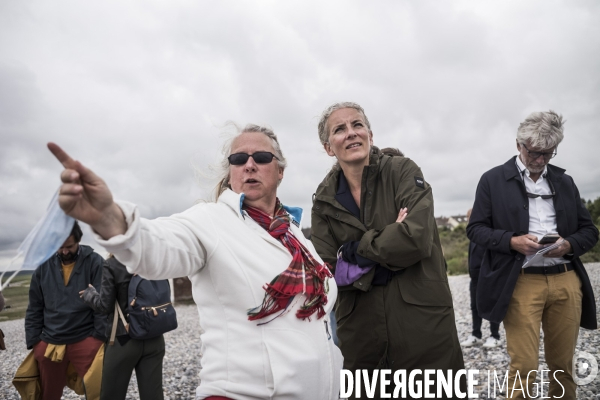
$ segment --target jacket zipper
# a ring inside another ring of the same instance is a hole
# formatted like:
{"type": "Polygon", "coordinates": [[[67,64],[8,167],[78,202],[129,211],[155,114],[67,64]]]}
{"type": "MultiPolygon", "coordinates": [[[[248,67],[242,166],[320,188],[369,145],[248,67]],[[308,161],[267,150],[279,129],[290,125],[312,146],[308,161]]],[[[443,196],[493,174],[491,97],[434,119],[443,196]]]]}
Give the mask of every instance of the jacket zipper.
{"type": "Polygon", "coordinates": [[[332,343],[330,343],[331,337],[328,326],[327,320],[324,320],[326,339],[325,345],[327,346],[327,350],[329,365],[329,374],[331,375],[331,379],[329,379],[328,397],[326,398],[330,399],[332,395],[333,385],[333,379],[337,377],[333,376],[334,372],[334,367],[332,349],[331,350],[332,343]]]}
{"type": "Polygon", "coordinates": [[[168,306],[172,304],[170,303],[171,302],[156,306],[151,306],[141,307],[141,310],[144,311],[152,311],[155,317],[158,316],[158,311],[161,311],[166,312],[167,305],[168,306]]]}
{"type": "MultiPolygon", "coordinates": [[[[362,224],[367,228],[365,223],[364,220],[365,216],[364,213],[365,207],[365,203],[367,200],[369,173],[370,169],[371,168],[367,167],[364,185],[364,191],[362,196],[361,197],[361,204],[359,208],[360,216],[361,218],[359,219],[362,224]]],[[[362,187],[362,182],[361,184],[361,189],[362,187]]]]}

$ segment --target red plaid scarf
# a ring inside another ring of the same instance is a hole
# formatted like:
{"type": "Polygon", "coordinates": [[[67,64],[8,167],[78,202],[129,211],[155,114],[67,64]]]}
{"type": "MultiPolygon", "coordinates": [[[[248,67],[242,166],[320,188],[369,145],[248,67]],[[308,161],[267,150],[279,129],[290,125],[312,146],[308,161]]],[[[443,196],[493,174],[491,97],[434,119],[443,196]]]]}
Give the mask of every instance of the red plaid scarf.
{"type": "Polygon", "coordinates": [[[296,313],[297,318],[306,319],[316,312],[318,320],[326,314],[323,306],[327,304],[328,285],[324,278],[332,278],[331,273],[328,268],[320,264],[289,230],[290,218],[277,198],[275,215],[272,220],[269,215],[258,209],[245,205],[243,207],[252,219],[283,244],[292,256],[292,261],[286,269],[263,287],[266,293],[261,305],[248,311],[248,319],[252,321],[264,318],[279,311],[283,314],[297,294],[306,294],[306,300],[296,313]]]}

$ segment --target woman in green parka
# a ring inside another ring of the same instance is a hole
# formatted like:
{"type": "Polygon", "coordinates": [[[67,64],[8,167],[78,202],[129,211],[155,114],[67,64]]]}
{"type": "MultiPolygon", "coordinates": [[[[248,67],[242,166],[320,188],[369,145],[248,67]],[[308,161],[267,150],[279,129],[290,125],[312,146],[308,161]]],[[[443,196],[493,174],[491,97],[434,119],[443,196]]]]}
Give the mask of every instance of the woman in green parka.
{"type": "MultiPolygon", "coordinates": [[[[337,103],[324,110],[319,123],[319,137],[328,155],[337,158],[336,164],[317,188],[313,203],[311,240],[320,256],[335,270],[339,291],[336,307],[337,333],[344,360],[344,368],[353,371],[363,369],[371,371],[376,369],[407,370],[407,375],[413,370],[436,369],[458,371],[465,368],[458,340],[451,294],[435,219],[432,191],[418,166],[411,159],[397,155],[383,154],[373,143],[373,134],[363,109],[356,103],[337,103]]],[[[461,378],[461,388],[467,381],[461,378]]]]}

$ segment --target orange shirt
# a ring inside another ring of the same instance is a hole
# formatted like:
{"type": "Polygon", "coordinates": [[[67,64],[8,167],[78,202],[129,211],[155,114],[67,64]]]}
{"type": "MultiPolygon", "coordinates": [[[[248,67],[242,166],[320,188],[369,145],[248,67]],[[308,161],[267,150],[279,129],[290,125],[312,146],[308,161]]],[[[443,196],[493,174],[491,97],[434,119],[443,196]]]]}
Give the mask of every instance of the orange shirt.
{"type": "Polygon", "coordinates": [[[65,286],[67,286],[69,279],[74,267],[75,263],[76,262],[71,262],[73,263],[66,264],[62,263],[62,267],[64,282],[65,286]]]}

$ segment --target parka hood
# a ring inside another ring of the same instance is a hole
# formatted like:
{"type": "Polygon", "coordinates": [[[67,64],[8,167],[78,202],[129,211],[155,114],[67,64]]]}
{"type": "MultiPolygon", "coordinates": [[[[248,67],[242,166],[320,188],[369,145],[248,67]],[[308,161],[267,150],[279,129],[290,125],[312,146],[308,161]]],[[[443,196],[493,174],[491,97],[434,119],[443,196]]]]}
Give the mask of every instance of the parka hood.
{"type": "MultiPolygon", "coordinates": [[[[331,202],[335,195],[337,188],[338,179],[341,168],[338,162],[336,162],[318,187],[313,200],[317,198],[323,200],[326,198],[331,202]]],[[[371,153],[369,157],[369,165],[365,166],[365,168],[378,168],[381,158],[384,155],[377,146],[371,146],[371,153]]]]}

